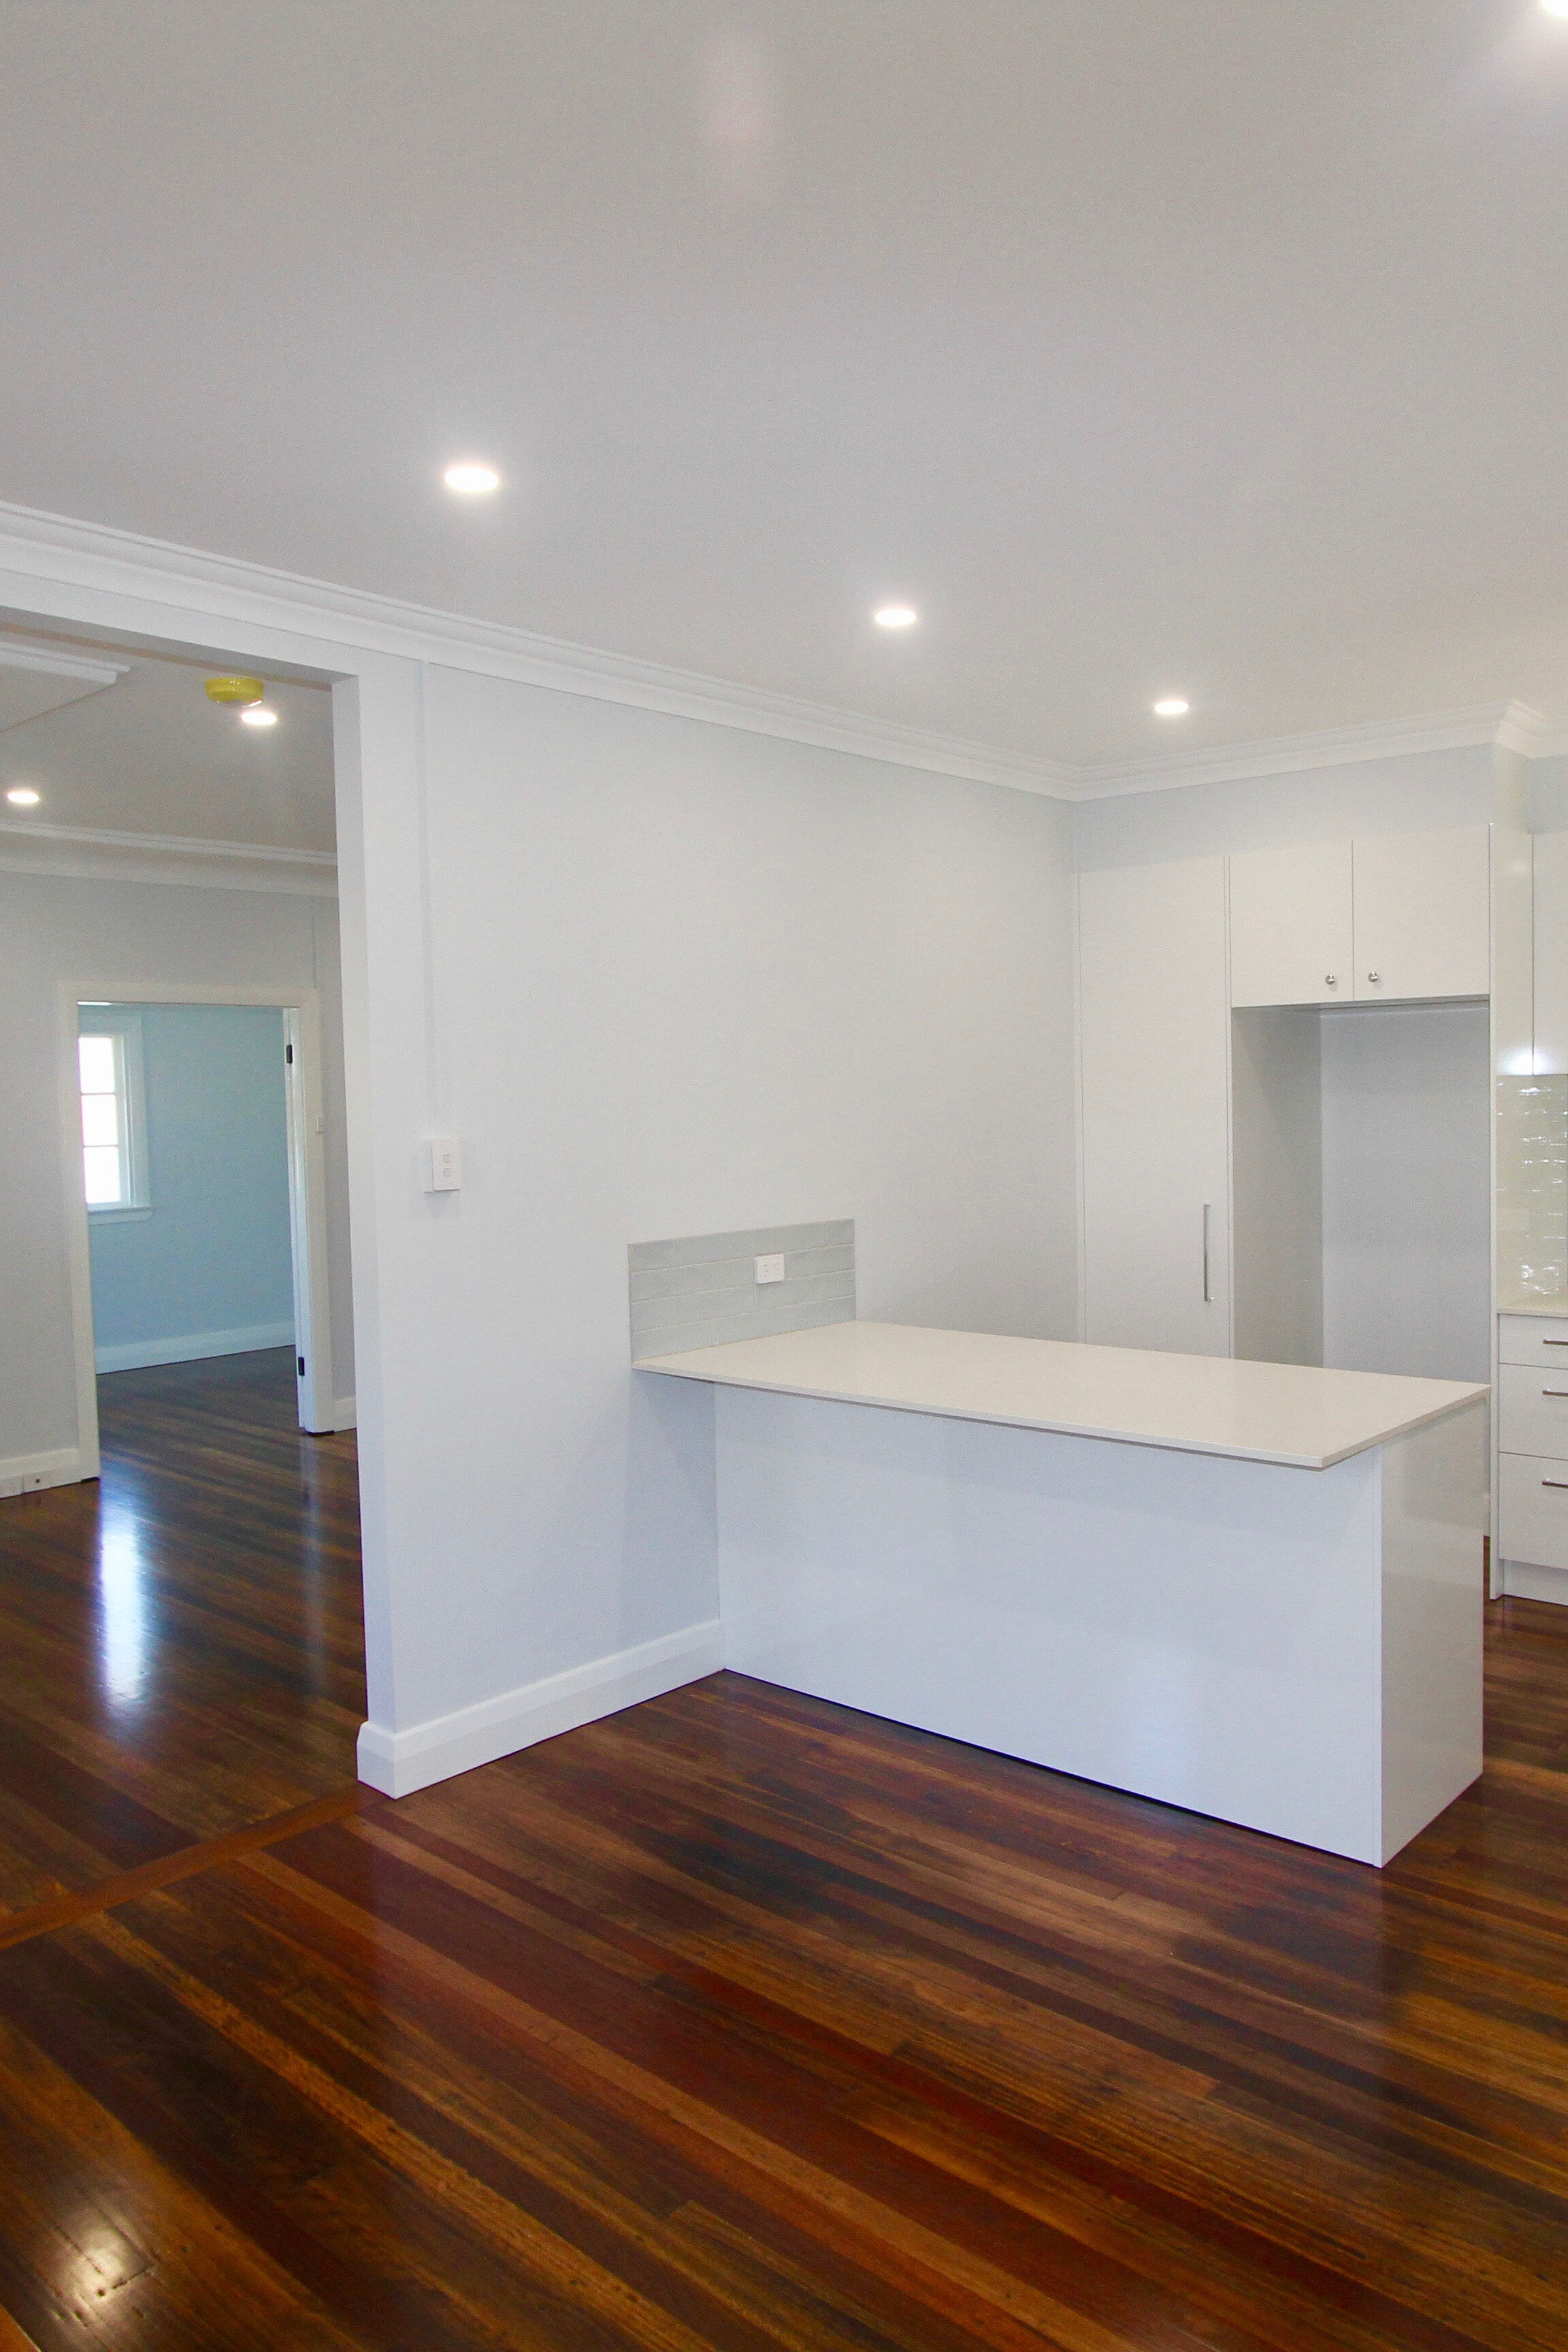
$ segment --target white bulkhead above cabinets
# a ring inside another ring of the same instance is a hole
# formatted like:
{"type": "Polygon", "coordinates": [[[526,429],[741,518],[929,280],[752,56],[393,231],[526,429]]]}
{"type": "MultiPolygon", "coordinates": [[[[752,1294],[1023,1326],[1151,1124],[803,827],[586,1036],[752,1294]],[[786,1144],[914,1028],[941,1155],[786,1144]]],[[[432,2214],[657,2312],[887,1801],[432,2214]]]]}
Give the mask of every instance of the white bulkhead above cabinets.
{"type": "Polygon", "coordinates": [[[1483,825],[1422,834],[1376,836],[1236,854],[1229,858],[1231,1003],[1247,1006],[1477,998],[1489,992],[1489,829],[1483,825]]]}

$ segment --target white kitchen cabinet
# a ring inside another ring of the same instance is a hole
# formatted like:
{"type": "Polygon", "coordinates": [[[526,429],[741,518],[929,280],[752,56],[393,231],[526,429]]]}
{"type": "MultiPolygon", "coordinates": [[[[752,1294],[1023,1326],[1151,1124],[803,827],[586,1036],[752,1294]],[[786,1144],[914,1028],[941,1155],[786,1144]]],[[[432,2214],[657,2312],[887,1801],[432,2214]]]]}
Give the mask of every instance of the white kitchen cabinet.
{"type": "Polygon", "coordinates": [[[1353,999],[1353,971],[1352,845],[1349,839],[1235,854],[1230,861],[1231,1001],[1238,1007],[1331,1003],[1353,999]]]}
{"type": "Polygon", "coordinates": [[[1489,835],[1485,825],[1236,854],[1230,860],[1231,1002],[1237,1007],[1486,997],[1490,986],[1489,835]]]}
{"type": "Polygon", "coordinates": [[[1489,990],[1489,835],[1483,825],[1426,833],[1358,838],[1352,844],[1354,968],[1354,993],[1357,1002],[1488,996],[1489,990]]]}
{"type": "Polygon", "coordinates": [[[1228,1064],[1225,862],[1215,858],[1083,874],[1079,882],[1083,1235],[1087,1339],[1097,1343],[1215,1355],[1230,1351],[1228,1064]]]}
{"type": "Polygon", "coordinates": [[[1568,832],[1536,834],[1533,844],[1534,1019],[1534,1068],[1537,1073],[1558,1074],[1568,1072],[1568,832]]]}

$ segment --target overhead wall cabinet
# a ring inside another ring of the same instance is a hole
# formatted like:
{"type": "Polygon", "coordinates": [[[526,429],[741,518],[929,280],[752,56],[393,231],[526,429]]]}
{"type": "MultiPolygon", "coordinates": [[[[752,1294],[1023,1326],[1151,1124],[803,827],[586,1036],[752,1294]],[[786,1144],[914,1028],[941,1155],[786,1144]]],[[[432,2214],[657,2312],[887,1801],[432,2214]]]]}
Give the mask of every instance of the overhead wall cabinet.
{"type": "Polygon", "coordinates": [[[1102,1344],[1215,1355],[1230,1353],[1228,1026],[1224,860],[1215,858],[1086,874],[1079,879],[1079,1025],[1086,1339],[1102,1344]]]}
{"type": "Polygon", "coordinates": [[[1490,895],[1489,828],[1483,825],[1419,834],[1380,836],[1239,854],[1230,859],[1231,1003],[1242,1006],[1413,1001],[1485,997],[1490,989],[1490,895]]]}

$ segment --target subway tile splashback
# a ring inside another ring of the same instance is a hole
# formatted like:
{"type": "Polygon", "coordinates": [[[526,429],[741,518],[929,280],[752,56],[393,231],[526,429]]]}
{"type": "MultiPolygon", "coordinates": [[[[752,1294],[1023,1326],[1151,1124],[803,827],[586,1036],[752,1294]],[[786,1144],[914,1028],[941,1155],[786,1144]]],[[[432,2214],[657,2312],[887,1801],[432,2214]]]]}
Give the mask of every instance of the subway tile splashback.
{"type": "Polygon", "coordinates": [[[630,1244],[628,1249],[632,1360],[855,1319],[855,1223],[841,1221],[630,1244]],[[759,1286],[754,1280],[754,1257],[779,1253],[784,1257],[784,1281],[759,1286]]]}
{"type": "Polygon", "coordinates": [[[1498,1172],[1499,1275],[1500,1296],[1553,1297],[1568,1290],[1568,1076],[1538,1076],[1499,1079],[1498,1172]]]}

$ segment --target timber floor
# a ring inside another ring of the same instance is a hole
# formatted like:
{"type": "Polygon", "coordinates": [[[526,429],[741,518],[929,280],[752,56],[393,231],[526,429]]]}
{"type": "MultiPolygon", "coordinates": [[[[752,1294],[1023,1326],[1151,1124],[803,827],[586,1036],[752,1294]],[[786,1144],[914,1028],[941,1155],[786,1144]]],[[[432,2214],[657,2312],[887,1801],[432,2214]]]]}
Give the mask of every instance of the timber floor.
{"type": "Polygon", "coordinates": [[[287,1349],[107,1375],[99,1381],[102,1478],[0,1501],[0,1938],[5,1914],[100,1886],[132,1868],[166,1861],[215,1836],[286,1813],[351,1782],[364,1696],[356,1460],[353,1434],[306,1437],[298,1428],[292,1350],[287,1349]]]}
{"type": "Polygon", "coordinates": [[[400,1802],[341,1790],[335,1818],[239,1831],[155,1887],[101,1885],[68,1925],[25,1914],[0,1955],[0,2296],[22,2346],[135,2347],[135,2352],[430,2352],[900,2347],[914,2352],[1258,2352],[1559,2350],[1568,2339],[1568,1612],[1511,1601],[1489,1612],[1490,1760],[1486,1777],[1383,1874],[722,1675],[400,1802]]]}

